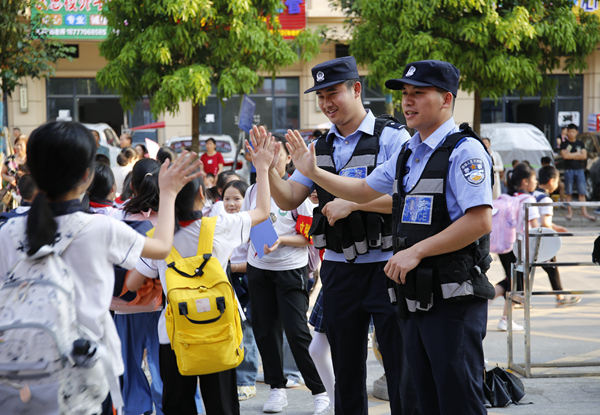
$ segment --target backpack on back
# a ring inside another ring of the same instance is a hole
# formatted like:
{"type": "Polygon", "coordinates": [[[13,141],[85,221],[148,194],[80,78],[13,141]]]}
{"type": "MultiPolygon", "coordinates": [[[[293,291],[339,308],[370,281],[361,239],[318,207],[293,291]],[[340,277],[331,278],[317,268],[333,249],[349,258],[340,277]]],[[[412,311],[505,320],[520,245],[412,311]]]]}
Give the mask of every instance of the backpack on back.
{"type": "Polygon", "coordinates": [[[167,293],[166,326],[171,345],[176,355],[179,372],[183,375],[201,375],[219,372],[237,367],[242,362],[244,355],[241,321],[233,289],[218,259],[212,256],[212,248],[217,216],[208,218],[202,218],[198,245],[197,256],[182,258],[174,247],[166,260],[168,265],[166,276],[167,293]]]}
{"type": "Polygon", "coordinates": [[[21,403],[11,391],[3,390],[9,397],[3,403],[3,409],[11,413],[41,413],[40,408],[58,404],[62,414],[89,413],[91,407],[99,409],[109,390],[106,368],[97,362],[101,346],[94,341],[93,335],[78,322],[75,303],[74,272],[64,261],[61,256],[76,236],[92,220],[92,215],[78,213],[72,215],[61,227],[54,244],[41,247],[33,256],[27,256],[24,239],[24,223],[26,219],[9,221],[6,225],[17,250],[21,251],[20,258],[8,273],[4,282],[0,287],[0,384],[7,384],[19,391],[21,403]],[[73,355],[75,340],[89,342],[93,349],[88,349],[87,365],[79,365],[83,360],[75,361],[80,357],[73,355]]]}
{"type": "Polygon", "coordinates": [[[501,254],[507,253],[513,249],[513,245],[516,239],[517,231],[521,230],[519,222],[523,217],[521,213],[523,203],[528,199],[533,197],[529,194],[520,194],[515,196],[511,196],[507,194],[501,194],[497,199],[493,201],[492,222],[492,231],[490,235],[490,252],[501,254]]]}

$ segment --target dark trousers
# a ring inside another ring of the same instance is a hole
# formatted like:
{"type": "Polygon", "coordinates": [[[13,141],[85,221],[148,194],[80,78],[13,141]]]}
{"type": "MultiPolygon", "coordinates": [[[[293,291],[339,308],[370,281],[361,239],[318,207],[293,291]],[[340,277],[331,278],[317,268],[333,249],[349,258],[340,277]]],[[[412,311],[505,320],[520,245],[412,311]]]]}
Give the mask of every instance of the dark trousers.
{"type": "Polygon", "coordinates": [[[198,415],[195,400],[195,395],[198,383],[200,380],[200,389],[204,406],[206,411],[206,415],[239,415],[240,411],[237,393],[236,371],[233,369],[212,374],[196,376],[184,376],[180,374],[177,365],[176,356],[170,345],[160,345],[159,352],[160,369],[163,382],[163,414],[168,415],[198,415]]]}
{"type": "Polygon", "coordinates": [[[368,415],[368,403],[366,387],[366,367],[369,321],[373,319],[376,335],[384,366],[390,400],[391,413],[395,415],[411,415],[419,413],[416,408],[416,397],[403,345],[403,339],[400,322],[395,306],[391,304],[387,288],[388,279],[382,270],[386,263],[350,264],[339,262],[323,261],[320,274],[323,285],[323,321],[331,347],[335,376],[335,406],[336,414],[368,415]]]}
{"type": "Polygon", "coordinates": [[[429,311],[422,313],[411,313],[408,319],[404,320],[406,353],[410,362],[421,409],[423,414],[432,415],[486,415],[487,411],[483,404],[483,379],[484,359],[482,342],[486,334],[487,314],[487,299],[475,299],[471,301],[449,302],[434,299],[434,305],[429,311]]]}
{"type": "Polygon", "coordinates": [[[292,270],[280,271],[273,271],[256,268],[248,264],[247,269],[253,330],[258,348],[262,359],[265,382],[273,388],[284,388],[287,382],[284,372],[282,346],[284,329],[288,340],[293,357],[304,379],[306,386],[315,394],[326,392],[308,350],[312,338],[308,327],[307,316],[309,301],[307,287],[307,267],[292,270]]]}
{"type": "MultiPolygon", "coordinates": [[[[549,265],[545,266],[542,266],[543,270],[547,273],[549,280],[553,290],[558,291],[562,291],[563,289],[562,284],[560,279],[560,275],[557,267],[549,265]]],[[[556,257],[554,257],[547,262],[556,262],[556,257]]]]}

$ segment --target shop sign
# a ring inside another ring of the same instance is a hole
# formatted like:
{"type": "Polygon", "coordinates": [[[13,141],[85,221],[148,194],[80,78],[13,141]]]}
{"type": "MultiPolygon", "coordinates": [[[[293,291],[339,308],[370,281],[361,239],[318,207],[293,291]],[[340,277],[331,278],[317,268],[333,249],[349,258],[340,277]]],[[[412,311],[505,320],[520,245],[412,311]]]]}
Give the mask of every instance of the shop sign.
{"type": "Polygon", "coordinates": [[[34,12],[44,12],[50,28],[45,29],[48,35],[53,38],[64,39],[85,40],[89,39],[94,40],[101,40],[106,39],[108,30],[107,19],[101,15],[102,6],[105,0],[39,0],[34,12]]]}
{"type": "Polygon", "coordinates": [[[573,0],[574,5],[573,10],[575,11],[579,8],[583,9],[586,12],[594,13],[600,17],[600,9],[598,0],[573,0]]]}

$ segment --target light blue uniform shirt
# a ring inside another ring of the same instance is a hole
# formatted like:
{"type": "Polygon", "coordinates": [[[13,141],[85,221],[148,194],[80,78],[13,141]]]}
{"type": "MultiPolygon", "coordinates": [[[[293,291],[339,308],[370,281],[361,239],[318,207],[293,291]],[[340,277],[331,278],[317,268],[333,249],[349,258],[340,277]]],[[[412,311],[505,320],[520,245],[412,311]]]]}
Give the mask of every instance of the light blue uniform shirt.
{"type": "MultiPolygon", "coordinates": [[[[455,221],[464,215],[467,209],[477,206],[484,205],[492,206],[492,163],[491,158],[482,145],[476,139],[469,137],[459,143],[450,156],[448,170],[446,200],[450,218],[455,221]]],[[[420,134],[416,133],[409,141],[407,145],[411,152],[407,162],[408,173],[403,177],[403,187],[406,192],[410,192],[417,183],[434,151],[442,144],[447,136],[455,132],[459,131],[452,117],[423,142],[421,142],[420,134]]],[[[392,194],[394,181],[396,176],[397,159],[400,151],[382,165],[377,167],[366,179],[368,185],[378,192],[392,194]]]]}
{"type": "MultiPolygon", "coordinates": [[[[375,125],[375,117],[370,110],[367,110],[367,114],[363,121],[355,132],[346,137],[341,136],[334,124],[330,130],[328,135],[325,139],[329,140],[333,138],[333,157],[335,165],[337,171],[341,170],[349,161],[363,132],[369,134],[373,134],[375,125]]],[[[380,144],[380,149],[377,158],[377,166],[381,165],[400,151],[401,145],[410,139],[410,134],[404,129],[400,130],[393,128],[385,127],[382,132],[379,140],[380,144]]],[[[388,261],[392,255],[392,251],[384,252],[380,250],[370,250],[366,255],[358,255],[354,263],[369,263],[388,261]]],[[[302,184],[314,191],[315,185],[313,181],[305,177],[297,169],[289,179],[302,184]]],[[[327,249],[324,256],[324,260],[339,262],[346,262],[344,254],[339,254],[327,249]]]]}

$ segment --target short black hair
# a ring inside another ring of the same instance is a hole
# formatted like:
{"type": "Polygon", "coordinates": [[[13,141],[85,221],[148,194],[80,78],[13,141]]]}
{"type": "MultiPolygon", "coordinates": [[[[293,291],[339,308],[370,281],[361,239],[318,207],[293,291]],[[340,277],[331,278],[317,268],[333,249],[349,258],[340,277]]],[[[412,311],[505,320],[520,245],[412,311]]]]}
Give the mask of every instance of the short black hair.
{"type": "Polygon", "coordinates": [[[551,179],[558,177],[559,177],[559,173],[557,169],[553,166],[551,165],[547,165],[542,167],[541,167],[538,172],[538,183],[543,185],[548,183],[551,179]]]}
{"type": "Polygon", "coordinates": [[[105,155],[100,153],[96,153],[95,158],[96,163],[102,163],[106,164],[110,166],[110,159],[105,155]]]}
{"type": "Polygon", "coordinates": [[[356,82],[360,82],[360,79],[349,79],[345,81],[344,82],[344,83],[349,90],[353,87],[356,82]]]}
{"type": "Polygon", "coordinates": [[[19,178],[17,183],[17,187],[21,196],[23,200],[28,201],[32,200],[37,190],[37,186],[31,174],[25,174],[19,178]]]}
{"type": "Polygon", "coordinates": [[[207,137],[206,142],[210,142],[209,141],[216,145],[216,143],[215,139],[211,137],[212,138],[208,138],[207,137]]]}
{"type": "Polygon", "coordinates": [[[542,166],[549,165],[553,164],[552,163],[552,159],[548,156],[545,156],[541,158],[541,162],[542,166]]]}
{"type": "Polygon", "coordinates": [[[573,129],[578,131],[578,126],[576,124],[572,123],[568,125],[567,128],[568,129],[573,129]]]}

